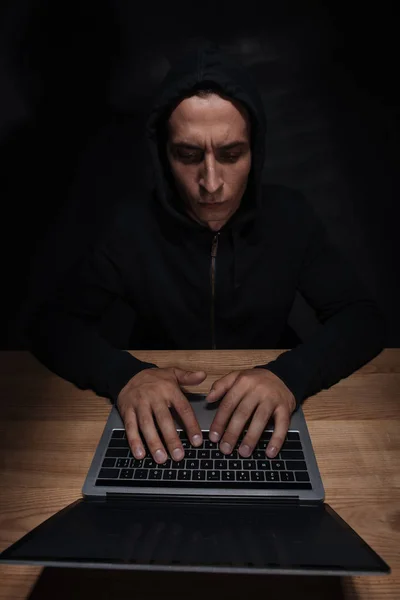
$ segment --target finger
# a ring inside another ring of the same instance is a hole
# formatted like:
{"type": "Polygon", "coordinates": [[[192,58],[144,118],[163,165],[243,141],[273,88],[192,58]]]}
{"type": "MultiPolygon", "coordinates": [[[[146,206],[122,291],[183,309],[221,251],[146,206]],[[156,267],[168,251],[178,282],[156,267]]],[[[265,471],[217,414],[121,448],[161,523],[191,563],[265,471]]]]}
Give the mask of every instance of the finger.
{"type": "MultiPolygon", "coordinates": [[[[231,417],[231,416],[244,395],[245,391],[242,386],[234,385],[227,393],[224,397],[217,411],[210,428],[209,437],[212,442],[218,442],[221,438],[231,417]]],[[[224,452],[224,451],[221,447],[221,451],[224,452]]]]}
{"type": "Polygon", "coordinates": [[[284,442],[289,427],[290,421],[290,413],[286,408],[282,407],[278,407],[274,413],[274,431],[266,451],[268,457],[273,458],[277,455],[281,448],[284,442]]]}
{"type": "Polygon", "coordinates": [[[150,452],[154,459],[158,463],[164,463],[167,459],[167,454],[155,426],[153,415],[148,405],[140,407],[137,412],[137,417],[140,429],[145,439],[150,452]]]}
{"type": "Polygon", "coordinates": [[[183,423],[189,439],[194,446],[199,446],[202,444],[203,440],[202,432],[192,407],[187,398],[180,391],[176,398],[176,399],[172,401],[173,405],[180,417],[183,423]]]}
{"type": "Polygon", "coordinates": [[[206,402],[214,402],[218,400],[224,396],[229,390],[232,387],[240,373],[239,371],[237,372],[232,372],[215,381],[212,385],[210,390],[206,397],[206,402]]]}
{"type": "Polygon", "coordinates": [[[221,451],[226,454],[230,454],[235,447],[237,441],[247,422],[251,417],[258,403],[258,399],[247,393],[237,406],[233,413],[222,439],[220,446],[221,451]]]}
{"type": "Polygon", "coordinates": [[[134,410],[129,410],[124,423],[126,432],[126,436],[133,455],[137,459],[142,459],[145,455],[145,451],[141,437],[140,437],[137,420],[134,410]]]}
{"type": "Polygon", "coordinates": [[[246,434],[239,448],[239,452],[242,456],[247,457],[251,455],[255,448],[270,418],[273,409],[269,406],[259,405],[254,414],[246,434]]]}
{"type": "Polygon", "coordinates": [[[175,367],[172,369],[177,380],[180,385],[195,385],[201,383],[207,376],[205,371],[186,371],[179,368],[175,367]]]}
{"type": "Polygon", "coordinates": [[[153,407],[153,411],[169,453],[171,457],[174,461],[179,461],[183,459],[184,455],[184,450],[176,429],[173,419],[169,410],[165,404],[160,404],[153,407]]]}

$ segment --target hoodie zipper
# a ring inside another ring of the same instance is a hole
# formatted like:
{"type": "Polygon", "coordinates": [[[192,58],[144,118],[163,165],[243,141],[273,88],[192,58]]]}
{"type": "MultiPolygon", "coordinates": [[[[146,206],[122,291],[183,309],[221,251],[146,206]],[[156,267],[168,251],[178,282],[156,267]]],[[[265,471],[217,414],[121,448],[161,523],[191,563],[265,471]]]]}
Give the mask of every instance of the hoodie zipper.
{"type": "Polygon", "coordinates": [[[211,304],[211,327],[212,345],[212,349],[216,349],[215,330],[215,288],[216,266],[216,260],[218,245],[219,231],[213,238],[212,242],[211,253],[211,267],[210,271],[211,285],[211,297],[212,295],[211,304]]]}

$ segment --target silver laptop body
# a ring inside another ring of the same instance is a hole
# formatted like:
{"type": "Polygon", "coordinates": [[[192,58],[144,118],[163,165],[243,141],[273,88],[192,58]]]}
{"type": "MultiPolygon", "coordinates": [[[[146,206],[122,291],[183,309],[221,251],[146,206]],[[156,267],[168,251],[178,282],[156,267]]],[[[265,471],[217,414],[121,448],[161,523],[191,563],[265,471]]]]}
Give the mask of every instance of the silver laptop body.
{"type": "MultiPolygon", "coordinates": [[[[124,425],[117,409],[113,407],[109,416],[82,489],[83,495],[87,497],[97,497],[117,495],[120,497],[124,495],[137,497],[155,495],[159,498],[163,496],[183,497],[192,496],[199,497],[203,496],[212,497],[235,497],[256,498],[287,499],[291,498],[308,503],[322,503],[324,499],[324,490],[315,455],[306,423],[303,411],[301,407],[292,415],[289,431],[299,433],[302,449],[310,478],[311,489],[307,490],[300,489],[252,489],[251,481],[247,486],[237,489],[224,489],[220,487],[213,487],[212,482],[205,482],[204,487],[188,488],[178,484],[175,488],[169,483],[167,488],[160,479],[155,486],[147,487],[143,484],[139,487],[131,487],[122,485],[102,487],[97,479],[104,460],[106,451],[113,431],[124,429],[124,425]]],[[[204,394],[186,394],[192,405],[202,431],[208,432],[213,420],[217,407],[206,403],[204,394]]],[[[178,431],[183,428],[175,418],[175,423],[178,431]]],[[[268,425],[267,430],[274,429],[268,425]]]]}

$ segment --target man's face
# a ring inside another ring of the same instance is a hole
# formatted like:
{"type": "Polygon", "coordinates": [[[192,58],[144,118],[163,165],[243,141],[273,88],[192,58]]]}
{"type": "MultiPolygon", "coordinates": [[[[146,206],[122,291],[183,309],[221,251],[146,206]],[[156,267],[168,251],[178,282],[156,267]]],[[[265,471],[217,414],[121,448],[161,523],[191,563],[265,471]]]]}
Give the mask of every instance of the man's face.
{"type": "Polygon", "coordinates": [[[251,165],[250,134],[250,122],[245,108],[237,102],[225,99],[215,94],[204,97],[195,96],[182,100],[172,113],[168,122],[168,132],[167,155],[178,191],[186,206],[188,214],[197,221],[208,225],[211,230],[218,231],[238,209],[246,187],[251,165]]]}

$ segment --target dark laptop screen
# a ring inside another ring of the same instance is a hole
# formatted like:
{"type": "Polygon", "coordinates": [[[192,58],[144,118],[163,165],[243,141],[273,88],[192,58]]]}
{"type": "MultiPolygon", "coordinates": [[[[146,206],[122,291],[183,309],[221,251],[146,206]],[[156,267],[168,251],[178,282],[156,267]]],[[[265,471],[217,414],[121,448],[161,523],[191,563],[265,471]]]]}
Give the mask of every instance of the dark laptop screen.
{"type": "Polygon", "coordinates": [[[194,504],[156,503],[141,501],[136,504],[115,503],[111,504],[78,501],[50,519],[23,538],[2,555],[2,559],[40,562],[87,563],[118,568],[129,565],[133,568],[161,568],[220,570],[230,569],[246,572],[272,570],[301,570],[343,572],[388,571],[388,566],[326,505],[318,507],[290,507],[218,505],[212,503],[194,504]]]}

